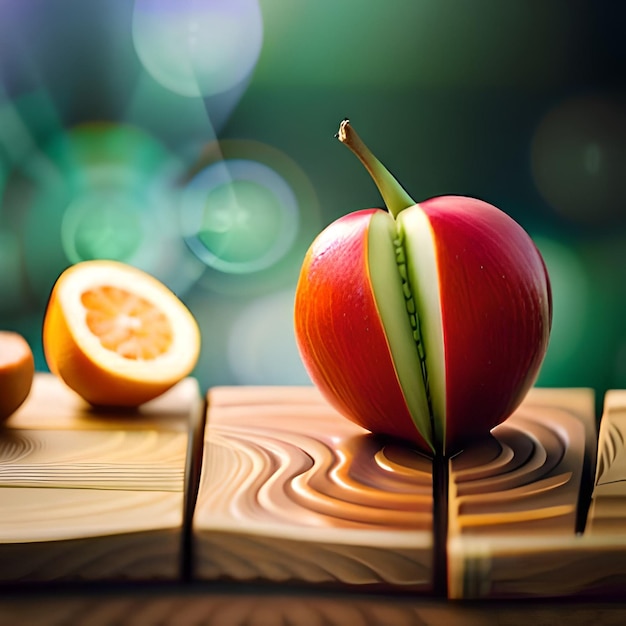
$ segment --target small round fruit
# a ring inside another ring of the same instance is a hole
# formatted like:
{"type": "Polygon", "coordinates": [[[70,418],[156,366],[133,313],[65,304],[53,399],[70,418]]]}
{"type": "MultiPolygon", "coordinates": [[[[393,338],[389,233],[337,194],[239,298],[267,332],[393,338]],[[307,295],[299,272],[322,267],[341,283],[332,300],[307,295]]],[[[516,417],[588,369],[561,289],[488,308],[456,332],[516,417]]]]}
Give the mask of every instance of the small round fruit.
{"type": "Polygon", "coordinates": [[[10,331],[0,331],[0,422],[4,421],[20,407],[29,395],[34,376],[34,361],[32,352],[28,343],[20,334],[10,331]]]}
{"type": "Polygon", "coordinates": [[[94,260],[76,264],[63,272],[54,285],[44,318],[43,333],[44,352],[50,370],[92,405],[104,406],[135,407],[162,394],[191,372],[198,360],[201,340],[197,322],[179,298],[157,279],[134,267],[116,261],[94,260]]]}

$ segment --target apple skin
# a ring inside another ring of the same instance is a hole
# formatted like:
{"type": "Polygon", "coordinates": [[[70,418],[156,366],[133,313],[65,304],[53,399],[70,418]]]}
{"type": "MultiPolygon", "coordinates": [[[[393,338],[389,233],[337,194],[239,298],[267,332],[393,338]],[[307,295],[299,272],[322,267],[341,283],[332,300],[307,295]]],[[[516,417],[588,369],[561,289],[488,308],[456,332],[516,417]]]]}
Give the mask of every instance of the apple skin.
{"type": "Polygon", "coordinates": [[[294,318],[296,339],[305,366],[312,380],[326,398],[341,414],[374,433],[381,433],[411,441],[421,449],[429,453],[430,447],[422,435],[416,430],[395,372],[384,329],[380,320],[369,277],[367,254],[368,230],[372,215],[380,209],[366,209],[351,213],[338,219],[318,235],[305,256],[296,293],[294,318]]]}
{"type": "Polygon", "coordinates": [[[444,337],[446,394],[446,432],[445,451],[457,451],[470,441],[481,437],[507,418],[520,404],[536,380],[548,346],[552,317],[552,299],[549,277],[541,255],[527,233],[510,217],[492,205],[477,199],[458,196],[442,196],[419,203],[430,221],[436,244],[444,337]]]}
{"type": "Polygon", "coordinates": [[[552,303],[549,279],[543,260],[529,236],[511,217],[484,201],[460,196],[443,196],[427,200],[409,210],[422,210],[428,219],[434,243],[444,348],[445,413],[433,417],[445,421],[443,441],[433,442],[433,433],[419,433],[407,407],[373,293],[366,251],[368,231],[375,209],[352,212],[329,225],[315,240],[306,255],[297,286],[295,302],[295,333],[301,357],[313,382],[340,413],[374,433],[406,439],[423,452],[450,455],[462,449],[470,441],[487,435],[492,428],[506,419],[520,403],[536,379],[547,348],[552,316],[552,303]]]}

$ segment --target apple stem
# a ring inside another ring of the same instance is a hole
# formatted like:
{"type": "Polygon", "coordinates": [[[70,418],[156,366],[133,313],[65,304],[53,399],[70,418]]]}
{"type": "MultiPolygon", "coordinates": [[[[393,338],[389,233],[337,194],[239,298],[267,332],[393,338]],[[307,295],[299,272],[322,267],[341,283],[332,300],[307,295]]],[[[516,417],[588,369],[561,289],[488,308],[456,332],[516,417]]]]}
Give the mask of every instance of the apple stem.
{"type": "Polygon", "coordinates": [[[389,171],[374,155],[364,143],[350,124],[349,119],[343,119],[335,136],[355,154],[366,168],[378,188],[389,211],[394,218],[403,210],[416,203],[407,193],[398,181],[389,171]]]}

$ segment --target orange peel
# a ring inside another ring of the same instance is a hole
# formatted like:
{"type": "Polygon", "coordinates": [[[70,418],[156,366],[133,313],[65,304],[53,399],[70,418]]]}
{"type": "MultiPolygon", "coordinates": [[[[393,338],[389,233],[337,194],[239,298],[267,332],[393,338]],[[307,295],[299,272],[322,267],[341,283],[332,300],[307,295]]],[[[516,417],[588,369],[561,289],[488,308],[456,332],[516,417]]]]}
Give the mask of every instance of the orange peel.
{"type": "Polygon", "coordinates": [[[34,376],[34,358],[29,344],[19,333],[11,331],[0,331],[0,422],[4,421],[14,413],[23,403],[29,395],[34,376]]]}

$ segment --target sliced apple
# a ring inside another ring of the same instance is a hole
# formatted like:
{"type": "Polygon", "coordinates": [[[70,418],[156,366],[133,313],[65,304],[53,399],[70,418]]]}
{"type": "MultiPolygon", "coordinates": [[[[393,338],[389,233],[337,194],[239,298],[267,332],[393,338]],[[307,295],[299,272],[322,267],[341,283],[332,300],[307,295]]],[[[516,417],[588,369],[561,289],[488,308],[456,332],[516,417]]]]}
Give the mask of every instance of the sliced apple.
{"type": "Polygon", "coordinates": [[[296,290],[295,313],[296,335],[301,355],[313,381],[340,412],[373,432],[402,437],[426,452],[447,456],[461,449],[468,441],[483,436],[512,413],[534,383],[547,348],[552,314],[549,278],[541,256],[527,233],[510,217],[485,201],[459,196],[445,196],[415,203],[343,120],[338,136],[363,162],[381,191],[390,213],[374,209],[352,213],[334,222],[317,237],[307,254],[296,290]]]}

